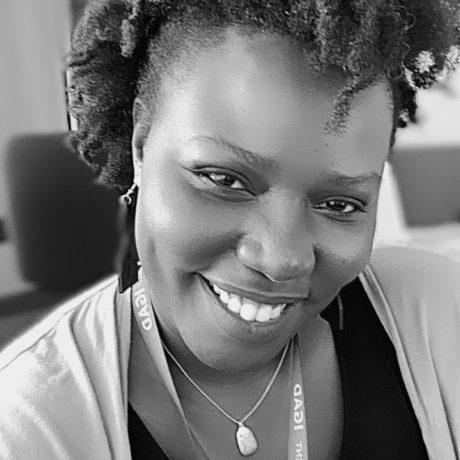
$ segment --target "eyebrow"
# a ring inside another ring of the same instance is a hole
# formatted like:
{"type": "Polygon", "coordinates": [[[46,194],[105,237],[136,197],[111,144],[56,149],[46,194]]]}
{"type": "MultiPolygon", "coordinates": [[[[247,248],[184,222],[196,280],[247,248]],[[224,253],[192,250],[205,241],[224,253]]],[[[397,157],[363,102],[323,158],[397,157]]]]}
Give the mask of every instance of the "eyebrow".
{"type": "Polygon", "coordinates": [[[260,166],[265,169],[273,169],[278,166],[278,162],[275,160],[264,158],[262,155],[252,152],[234,144],[220,137],[215,137],[203,135],[191,137],[191,141],[205,142],[209,142],[229,150],[237,157],[242,161],[254,165],[260,166]]]}
{"type": "Polygon", "coordinates": [[[331,172],[329,173],[321,174],[320,181],[331,183],[341,186],[354,186],[366,184],[372,184],[379,185],[382,179],[382,177],[379,173],[375,172],[366,173],[354,176],[350,176],[341,174],[336,172],[331,172]]]}
{"type": "MultiPolygon", "coordinates": [[[[204,135],[199,135],[191,138],[190,141],[205,142],[209,142],[229,150],[242,161],[252,164],[261,166],[265,169],[273,169],[279,166],[276,160],[264,158],[259,154],[249,151],[230,142],[220,137],[216,137],[204,135]]],[[[320,175],[319,182],[332,183],[339,186],[356,186],[364,184],[372,184],[379,185],[382,178],[381,174],[376,172],[372,172],[351,176],[332,171],[320,175]]]]}

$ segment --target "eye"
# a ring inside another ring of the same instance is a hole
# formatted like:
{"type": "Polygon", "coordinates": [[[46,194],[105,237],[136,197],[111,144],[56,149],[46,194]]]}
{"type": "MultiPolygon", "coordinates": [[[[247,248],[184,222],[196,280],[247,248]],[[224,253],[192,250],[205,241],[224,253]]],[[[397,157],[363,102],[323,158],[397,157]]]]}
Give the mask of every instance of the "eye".
{"type": "Polygon", "coordinates": [[[197,172],[198,175],[205,180],[209,181],[221,187],[233,189],[238,190],[246,190],[246,188],[241,181],[232,175],[226,173],[216,172],[197,172]]]}
{"type": "Polygon", "coordinates": [[[356,204],[349,201],[338,199],[331,199],[320,204],[315,208],[323,209],[334,212],[334,213],[347,215],[352,214],[363,211],[362,207],[361,207],[356,204]]]}

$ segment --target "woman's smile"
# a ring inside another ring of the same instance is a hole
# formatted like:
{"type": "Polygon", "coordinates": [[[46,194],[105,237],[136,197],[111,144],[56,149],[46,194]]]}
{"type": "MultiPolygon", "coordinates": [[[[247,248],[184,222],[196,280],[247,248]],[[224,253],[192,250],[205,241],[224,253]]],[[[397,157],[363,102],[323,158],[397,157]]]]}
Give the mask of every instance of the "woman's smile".
{"type": "Polygon", "coordinates": [[[239,288],[229,288],[225,290],[202,276],[198,275],[206,296],[204,303],[205,314],[209,312],[221,329],[227,334],[239,340],[254,342],[264,342],[276,337],[280,330],[296,316],[302,308],[306,308],[306,298],[294,300],[286,298],[282,300],[279,296],[271,298],[260,294],[249,293],[239,288]]]}
{"type": "Polygon", "coordinates": [[[306,298],[300,298],[293,300],[293,298],[274,296],[269,297],[262,294],[251,292],[240,288],[228,287],[222,283],[218,284],[204,278],[206,286],[211,290],[222,306],[230,313],[246,322],[257,324],[264,324],[277,322],[281,318],[282,318],[291,307],[299,306],[306,298]],[[222,286],[226,287],[225,290],[222,286]]]}

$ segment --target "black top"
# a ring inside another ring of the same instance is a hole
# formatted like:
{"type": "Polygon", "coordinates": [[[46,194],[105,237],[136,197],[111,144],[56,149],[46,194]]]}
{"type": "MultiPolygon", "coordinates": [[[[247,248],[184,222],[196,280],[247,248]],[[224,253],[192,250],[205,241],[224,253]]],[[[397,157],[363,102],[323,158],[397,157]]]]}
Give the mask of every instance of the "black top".
{"type": "MultiPolygon", "coordinates": [[[[339,330],[337,301],[332,302],[320,315],[330,323],[339,363],[342,385],[344,410],[343,439],[340,460],[424,460],[428,457],[419,426],[401,376],[394,347],[378,318],[358,278],[342,289],[341,296],[344,306],[344,330],[339,330]]],[[[129,404],[128,419],[128,428],[133,460],[156,459],[167,459],[134,410],[129,404]]]]}

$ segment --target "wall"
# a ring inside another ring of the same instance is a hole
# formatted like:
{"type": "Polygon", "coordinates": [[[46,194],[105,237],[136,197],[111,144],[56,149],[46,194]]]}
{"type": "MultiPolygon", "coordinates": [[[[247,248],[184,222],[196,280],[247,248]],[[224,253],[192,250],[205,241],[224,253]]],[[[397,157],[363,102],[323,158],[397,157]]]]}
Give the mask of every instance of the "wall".
{"type": "Polygon", "coordinates": [[[7,180],[5,176],[5,167],[6,147],[11,139],[18,134],[63,131],[67,128],[65,108],[63,69],[64,58],[67,53],[70,35],[70,10],[68,0],[1,0],[0,5],[0,60],[1,64],[0,83],[0,217],[6,221],[9,240],[0,244],[0,295],[22,291],[30,286],[20,279],[14,246],[14,227],[11,221],[10,215],[7,180]]]}
{"type": "Polygon", "coordinates": [[[394,160],[394,166],[402,194],[402,202],[408,224],[415,226],[441,224],[447,222],[460,221],[460,146],[452,147],[431,146],[416,146],[411,149],[397,150],[394,160]]]}
{"type": "Polygon", "coordinates": [[[410,126],[398,132],[394,155],[394,169],[400,188],[407,221],[411,225],[429,225],[440,224],[447,221],[460,220],[460,68],[435,88],[421,91],[418,96],[418,124],[410,126]]]}

